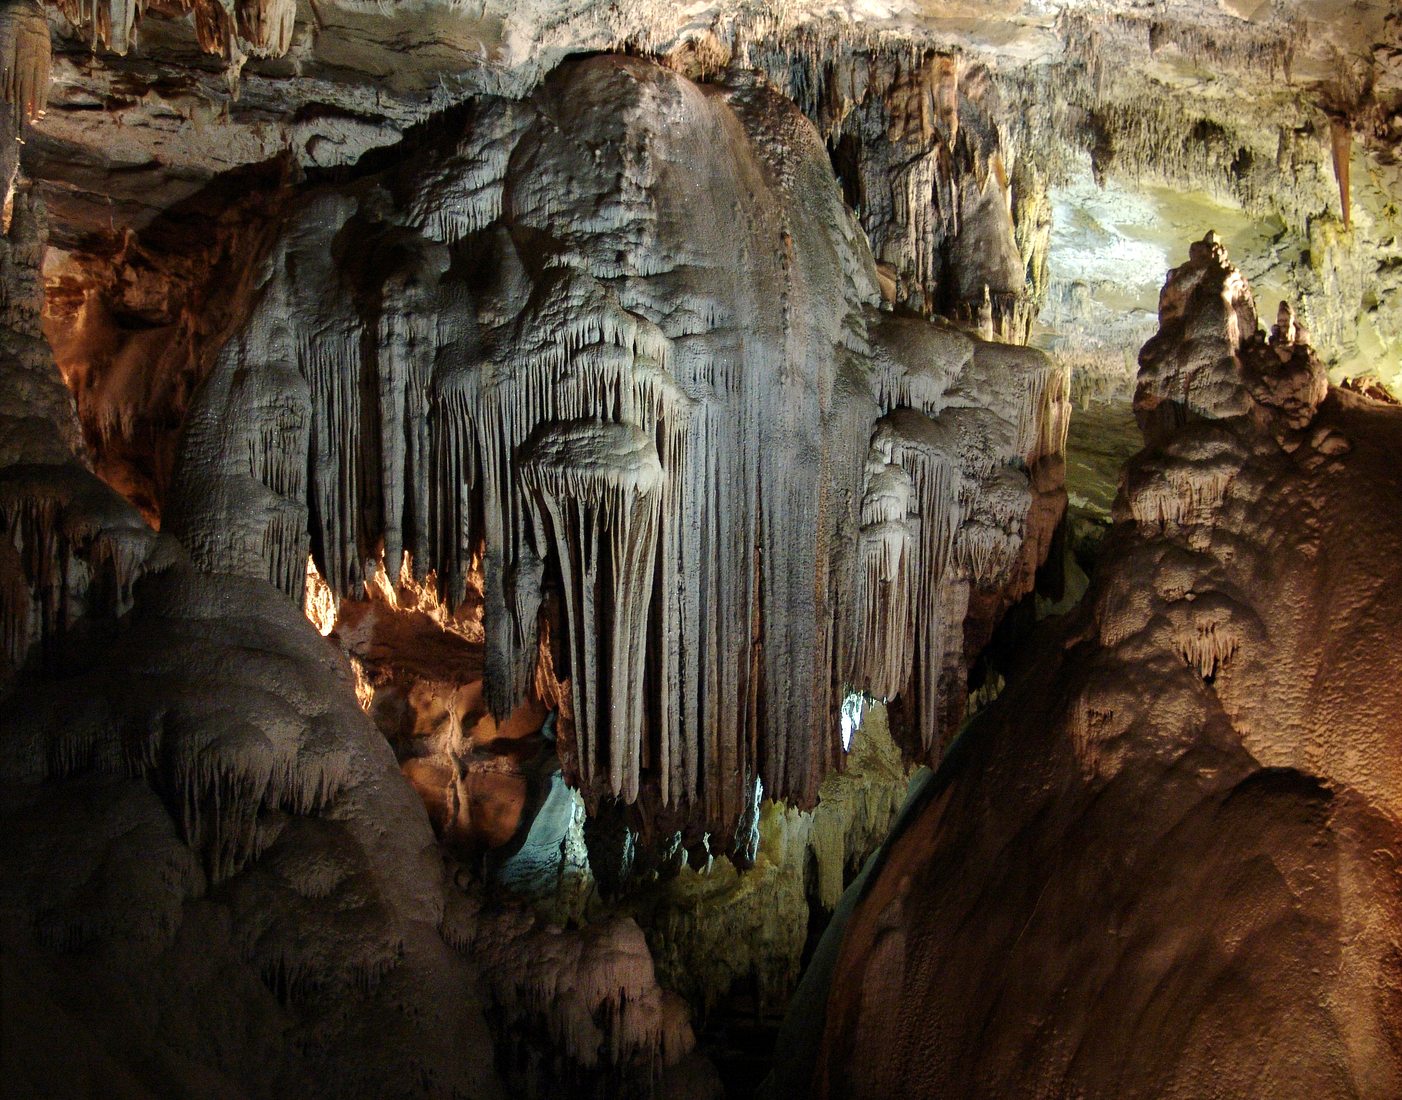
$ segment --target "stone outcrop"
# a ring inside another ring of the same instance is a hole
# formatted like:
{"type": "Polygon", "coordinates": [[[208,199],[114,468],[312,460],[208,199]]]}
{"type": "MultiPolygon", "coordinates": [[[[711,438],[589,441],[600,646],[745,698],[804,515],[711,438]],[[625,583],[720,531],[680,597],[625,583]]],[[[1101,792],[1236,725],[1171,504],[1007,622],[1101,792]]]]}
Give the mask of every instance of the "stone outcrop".
{"type": "Polygon", "coordinates": [[[1251,292],[1210,234],[1167,279],[1159,334],[1144,348],[1136,405],[1149,445],[1126,469],[1111,536],[1084,608],[1047,628],[1004,693],[959,740],[857,901],[829,987],[822,1053],[812,1084],[817,1096],[996,1096],[1034,1094],[1140,1097],[1267,1094],[1355,1097],[1392,1095],[1402,1078],[1394,1027],[1402,999],[1393,964],[1402,930],[1397,874],[1399,750],[1392,735],[1399,661],[1390,637],[1402,536],[1395,507],[1402,427],[1396,408],[1326,388],[1319,364],[1285,306],[1270,338],[1257,328],[1251,292]]]}
{"type": "Polygon", "coordinates": [[[774,1092],[783,1095],[1400,1095],[1396,750],[1397,410],[1327,384],[1365,367],[1364,394],[1402,380],[1402,19],[1389,0],[949,2],[543,0],[369,4],[354,0],[7,0],[0,15],[0,1076],[22,1095],[706,1097],[747,1090],[757,1041],[812,957],[774,1092]],[[1252,280],[1287,297],[1265,333],[1248,283],[1210,235],[1167,280],[1130,409],[1128,348],[1145,340],[1160,263],[1092,223],[1147,187],[1151,251],[1217,202],[1256,222],[1252,280]],[[1061,527],[1070,363],[1097,410],[1083,529],[1061,527]],[[1107,243],[1105,264],[1053,265],[1056,229],[1107,243]],[[1112,489],[1136,416],[1146,444],[1112,489]]]}

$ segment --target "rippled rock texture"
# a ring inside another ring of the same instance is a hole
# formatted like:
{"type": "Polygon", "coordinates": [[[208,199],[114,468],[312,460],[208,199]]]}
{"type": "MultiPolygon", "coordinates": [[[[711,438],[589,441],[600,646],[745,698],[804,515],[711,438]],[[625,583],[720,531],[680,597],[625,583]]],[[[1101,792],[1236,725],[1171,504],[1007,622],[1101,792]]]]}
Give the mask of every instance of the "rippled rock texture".
{"type": "MultiPolygon", "coordinates": [[[[303,188],[266,214],[254,263],[219,300],[221,347],[189,401],[157,532],[85,467],[73,418],[37,330],[43,211],[22,191],[5,249],[16,355],[3,371],[7,392],[3,617],[10,669],[3,742],[6,954],[20,961],[24,1079],[38,1087],[53,1052],[37,1038],[69,1020],[86,1038],[70,1070],[80,1083],[104,1073],[156,1094],[170,1086],[255,1095],[491,1095],[498,1086],[632,1093],[714,1087],[677,997],[662,992],[642,930],[626,915],[569,930],[497,901],[481,909],[481,879],[434,847],[434,833],[501,886],[588,845],[596,880],[623,882],[634,850],[706,845],[741,866],[757,861],[763,797],[811,807],[843,750],[838,712],[849,691],[902,697],[906,759],[937,757],[963,706],[966,640],[976,648],[1004,605],[1029,590],[1060,511],[1067,376],[1040,354],[882,303],[876,266],[812,123],[755,73],[702,86],[655,62],[609,55],[565,64],[526,100],[486,96],[424,128],[386,165],[303,188]],[[482,769],[471,752],[516,738],[518,768],[482,769]],[[351,662],[317,631],[336,630],[351,662]],[[26,391],[43,417],[18,415],[26,391]]],[[[830,905],[852,845],[866,848],[905,780],[895,762],[876,806],[820,809],[824,826],[765,809],[793,856],[774,855],[800,908],[811,839],[830,905]]],[[[754,930],[756,963],[789,974],[797,948],[774,961],[754,930]]]]}
{"type": "Polygon", "coordinates": [[[1398,885],[1398,652],[1392,640],[1399,588],[1402,419],[1397,408],[1327,387],[1319,362],[1284,305],[1269,338],[1258,326],[1251,290],[1210,235],[1164,285],[1159,333],[1143,350],[1136,407],[1149,446],[1129,463],[1095,583],[1082,610],[1045,633],[1003,695],[959,740],[857,903],[831,982],[815,1094],[831,1096],[1388,1096],[1402,1088],[1402,1053],[1395,1034],[1402,993],[1397,965],[1402,909],[1398,885]]]}

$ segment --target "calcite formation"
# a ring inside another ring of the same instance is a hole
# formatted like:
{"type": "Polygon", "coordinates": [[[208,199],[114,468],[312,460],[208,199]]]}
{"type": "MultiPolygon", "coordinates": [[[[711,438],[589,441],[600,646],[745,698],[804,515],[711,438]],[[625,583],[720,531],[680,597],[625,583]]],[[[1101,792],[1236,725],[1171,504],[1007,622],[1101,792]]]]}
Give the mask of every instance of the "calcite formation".
{"type": "Polygon", "coordinates": [[[5,1076],[20,1094],[164,1091],[169,1085],[250,1095],[492,1094],[496,1087],[471,970],[438,933],[444,906],[443,868],[420,804],[403,782],[386,743],[355,705],[348,669],[292,604],[266,583],[195,570],[181,544],[156,532],[79,461],[73,411],[38,335],[37,269],[42,241],[42,207],[22,190],[0,256],[5,264],[4,469],[5,694],[0,703],[0,808],[8,838],[0,871],[6,1006],[5,1076]],[[419,995],[440,1005],[430,1021],[413,1021],[419,995]],[[72,1032],[59,1050],[53,1036],[72,1032]]]}
{"type": "Polygon", "coordinates": [[[243,0],[10,0],[0,8],[0,983],[0,1080],[22,1095],[713,1097],[754,1091],[775,1013],[804,974],[769,1088],[774,1095],[1163,1097],[1400,1095],[1396,751],[1397,407],[1380,401],[1402,362],[1402,18],[1388,1],[1095,0],[711,2],[243,0]],[[1168,277],[1148,344],[1161,250],[1209,211],[1279,305],[1267,334],[1247,280],[1211,234],[1168,277]],[[1081,513],[1062,527],[1071,366],[1098,409],[1080,425],[1081,513]],[[1130,239],[1109,223],[1131,198],[1148,211],[1130,239]],[[1107,254],[1068,266],[1051,254],[1067,242],[1107,254]]]}
{"type": "MultiPolygon", "coordinates": [[[[792,106],[751,78],[705,87],[648,62],[604,58],[565,66],[528,102],[485,101],[457,132],[436,132],[392,174],[308,197],[261,271],[259,301],[195,401],[167,521],[204,567],[264,577],[300,600],[308,549],[334,591],[351,596],[368,576],[379,545],[392,572],[404,549],[458,601],[472,560],[484,562],[485,700],[504,719],[534,690],[542,611],[554,593],[554,671],[571,695],[560,737],[569,775],[590,798],[656,801],[727,834],[741,813],[746,776],[759,776],[768,794],[809,803],[839,749],[835,717],[844,686],[912,696],[921,752],[940,745],[942,681],[960,660],[968,588],[1026,589],[1019,562],[1038,471],[1062,449],[1067,405],[1065,373],[1034,351],[987,343],[948,325],[881,311],[872,262],[811,128],[792,106]],[[910,488],[889,521],[910,535],[906,550],[883,550],[889,570],[860,565],[882,535],[879,498],[900,477],[910,488]],[[714,152],[684,175],[672,167],[694,143],[714,152]],[[727,241],[717,230],[739,214],[743,233],[727,241]],[[908,632],[921,659],[905,658],[896,635],[908,632]]],[[[1055,500],[1055,475],[1039,473],[1035,491],[1055,500]]]]}
{"type": "Polygon", "coordinates": [[[18,122],[34,122],[43,116],[47,102],[51,60],[50,33],[42,6],[32,0],[17,0],[7,4],[0,14],[0,97],[12,108],[14,120],[18,122]]]}
{"type": "Polygon", "coordinates": [[[1285,305],[1269,338],[1258,326],[1251,290],[1210,234],[1165,283],[1159,332],[1143,350],[1135,405],[1149,446],[1128,464],[1102,565],[1082,610],[1046,628],[1025,671],[960,739],[856,901],[831,978],[816,1070],[785,1062],[814,1095],[1385,1096],[1402,1086],[1395,1027],[1402,997],[1393,968],[1402,928],[1397,872],[1396,648],[1389,643],[1401,532],[1394,507],[1402,426],[1396,408],[1327,387],[1321,365],[1285,305]]]}
{"type": "Polygon", "coordinates": [[[1027,279],[1029,264],[1036,275],[1035,243],[1022,255],[1014,227],[1011,166],[994,120],[1002,109],[989,72],[946,53],[887,47],[824,50],[822,40],[798,36],[761,44],[750,50],[774,80],[817,125],[829,148],[848,203],[856,210],[877,259],[885,265],[883,293],[921,311],[977,322],[986,307],[991,336],[1026,342],[1034,311],[1027,279]]]}
{"type": "Polygon", "coordinates": [[[578,933],[539,920],[528,912],[507,909],[483,913],[464,903],[457,906],[446,932],[470,947],[486,962],[497,1007],[504,1013],[520,1047],[512,1061],[523,1067],[507,1077],[528,1095],[542,1095],[559,1082],[579,1093],[589,1090],[600,1065],[631,1068],[630,1079],[657,1086],[661,1095],[715,1095],[714,1076],[689,1058],[695,1046],[687,1007],[680,997],[658,986],[652,958],[640,927],[626,916],[598,922],[578,933]],[[532,1033],[545,1030],[554,1049],[570,1054],[552,1071],[533,1062],[532,1033]]]}
{"type": "MultiPolygon", "coordinates": [[[[1051,13],[1029,1],[970,12],[957,4],[787,3],[779,7],[724,0],[697,10],[637,0],[607,5],[489,2],[477,7],[322,5],[302,18],[285,59],[248,59],[230,92],[227,74],[201,58],[195,25],[156,5],[143,9],[143,48],[119,57],[56,24],[53,95],[41,142],[27,150],[31,175],[57,217],[46,328],[74,390],[97,467],[154,517],[165,498],[189,395],[227,336],[220,300],[259,259],[244,213],[266,226],[266,210],[296,174],[351,166],[446,111],[466,111],[483,93],[523,97],[572,49],[652,51],[695,78],[711,82],[730,64],[758,66],[818,124],[847,196],[875,246],[880,282],[888,296],[978,323],[987,286],[992,329],[1020,337],[1040,307],[1068,289],[1051,287],[1046,264],[1054,190],[1072,180],[1134,188],[1164,182],[1202,210],[1209,195],[1240,207],[1274,231],[1269,259],[1334,372],[1395,374],[1401,325],[1394,158],[1402,29],[1385,0],[1366,0],[1335,19],[1333,3],[1253,8],[1180,0],[1152,13],[1124,0],[1070,0],[1051,13]],[[1335,121],[1351,134],[1353,171],[1350,228],[1345,229],[1332,156],[1335,121]]],[[[1112,288],[1137,276],[1135,261],[1123,260],[1098,309],[1044,312],[1041,323],[1074,333],[1076,350],[1063,361],[1121,375],[1143,325],[1127,325],[1112,288]]]]}
{"type": "Polygon", "coordinates": [[[131,608],[132,586],[141,574],[155,535],[129,504],[94,476],[79,459],[80,431],[38,326],[42,292],[37,276],[44,235],[44,208],[25,189],[16,195],[7,234],[0,241],[0,277],[7,291],[0,317],[0,342],[7,360],[0,387],[0,518],[6,534],[0,553],[0,616],[4,646],[0,682],[6,683],[29,661],[53,660],[64,637],[91,615],[110,621],[131,608]]]}
{"type": "MultiPolygon", "coordinates": [[[[180,13],[190,12],[199,45],[207,52],[239,60],[248,55],[278,57],[286,54],[291,44],[297,5],[287,0],[195,0],[175,8],[180,13]]],[[[76,30],[88,38],[94,47],[99,46],[118,55],[125,55],[137,46],[138,27],[147,5],[140,0],[59,0],[58,6],[76,30]]]]}
{"type": "MultiPolygon", "coordinates": [[[[1043,356],[883,302],[877,268],[813,125],[759,75],[740,68],[705,86],[646,59],[612,56],[567,63],[527,99],[487,96],[419,133],[390,168],[307,186],[251,253],[261,253],[212,367],[189,400],[158,532],[85,466],[82,435],[38,327],[43,208],[21,185],[5,245],[4,632],[7,642],[4,812],[19,839],[5,861],[6,950],[24,959],[25,1034],[95,1011],[68,986],[80,951],[104,953],[94,996],[131,984],[130,1006],[96,1029],[73,1073],[108,1065],[140,1082],[201,1077],[256,1095],[490,1095],[498,1084],[475,990],[484,988],[498,1052],[548,1052],[526,1087],[715,1090],[705,1062],[692,1056],[685,1008],[657,985],[643,932],[625,921],[601,922],[577,884],[623,895],[667,850],[783,870],[798,912],[810,890],[827,906],[890,818],[906,765],[861,797],[823,783],[845,749],[838,713],[851,690],[906,699],[906,756],[937,757],[962,704],[966,624],[977,642],[1002,602],[1027,592],[1059,512],[1067,375],[1043,356]],[[497,905],[512,891],[587,927],[567,930],[497,905]],[[42,814],[47,789],[95,807],[67,824],[42,814]],[[44,864],[50,845],[105,852],[97,862],[44,864]],[[129,1023],[170,1013],[190,1021],[170,1037],[129,1023]],[[445,847],[481,869],[446,876],[430,823],[445,847]]],[[[739,970],[772,973],[774,998],[794,979],[803,925],[778,938],[760,929],[759,874],[738,885],[753,948],[739,970]]],[[[680,959],[728,923],[701,913],[667,924],[680,959]]],[[[47,1049],[16,1071],[38,1083],[47,1049]]]]}

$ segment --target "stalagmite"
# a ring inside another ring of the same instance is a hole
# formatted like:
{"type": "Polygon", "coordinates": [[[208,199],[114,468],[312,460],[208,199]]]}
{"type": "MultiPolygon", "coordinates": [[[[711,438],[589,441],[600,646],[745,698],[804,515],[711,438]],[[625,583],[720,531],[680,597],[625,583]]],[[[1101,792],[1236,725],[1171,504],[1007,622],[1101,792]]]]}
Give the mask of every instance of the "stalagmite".
{"type": "Polygon", "coordinates": [[[1272,330],[1270,342],[1275,345],[1292,345],[1302,338],[1304,334],[1298,325],[1294,311],[1288,302],[1283,300],[1279,303],[1276,323],[1272,330]]]}
{"type": "Polygon", "coordinates": [[[1218,417],[1249,412],[1252,405],[1239,371],[1238,353],[1257,329],[1255,309],[1246,280],[1227,260],[1225,249],[1215,232],[1192,245],[1188,262],[1170,272],[1160,296],[1160,331],[1142,348],[1134,406],[1141,428],[1152,441],[1195,417],[1218,417]],[[1179,340],[1195,338],[1191,356],[1176,355],[1179,340]]]}
{"type": "Polygon", "coordinates": [[[1391,624],[1402,570],[1397,510],[1402,424],[1395,407],[1327,388],[1314,351],[1298,341],[1290,310],[1281,308],[1273,342],[1257,329],[1251,287],[1210,237],[1167,279],[1157,334],[1143,350],[1136,405],[1147,446],[1126,465],[1110,538],[1080,610],[1046,622],[1000,696],[979,714],[850,904],[823,995],[813,1045],[782,1087],[817,1097],[1064,1095],[1135,1097],[1274,1094],[1348,1095],[1397,1092],[1402,1060],[1388,1043],[1357,1047],[1346,1036],[1391,1034],[1400,996],[1388,976],[1402,917],[1395,895],[1399,753],[1393,718],[1402,690],[1391,624]],[[1010,967],[1027,980],[988,984],[989,971],[1010,967]],[[1272,1034],[1278,1056],[1262,1061],[1258,1037],[1272,1034]]]}
{"type": "Polygon", "coordinates": [[[1392,637],[1402,585],[1402,415],[1386,403],[1402,331],[1402,23],[1387,0],[1289,0],[661,3],[657,0],[0,0],[0,483],[0,1078],[9,1094],[421,1100],[509,1096],[713,1100],[721,1096],[1194,1098],[1399,1096],[1402,649],[1392,637]],[[776,1011],[788,1002],[813,1039],[761,1086],[776,1011]],[[1167,228],[1207,217],[1218,225],[1161,284],[1167,228]],[[1284,298],[1268,336],[1225,240],[1284,298]],[[1079,396],[1108,400],[1068,431],[1072,368],[1079,396]],[[1328,385],[1368,367],[1355,392],[1328,385]]]}

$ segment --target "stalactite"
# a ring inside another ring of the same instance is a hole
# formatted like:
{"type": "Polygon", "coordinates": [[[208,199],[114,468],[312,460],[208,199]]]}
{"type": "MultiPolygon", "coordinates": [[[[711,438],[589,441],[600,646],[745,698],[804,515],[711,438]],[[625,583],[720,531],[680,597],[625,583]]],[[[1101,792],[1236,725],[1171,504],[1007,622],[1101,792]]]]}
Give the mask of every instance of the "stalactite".
{"type": "Polygon", "coordinates": [[[1339,191],[1341,214],[1341,219],[1346,229],[1351,226],[1350,162],[1352,148],[1352,132],[1350,122],[1344,118],[1330,118],[1330,142],[1333,170],[1339,191]]]}
{"type": "MultiPolygon", "coordinates": [[[[912,683],[902,684],[897,692],[910,701],[925,748],[935,744],[939,683],[948,628],[939,612],[939,591],[953,553],[956,533],[963,520],[959,483],[961,476],[956,438],[935,421],[912,409],[896,409],[879,423],[872,444],[885,463],[903,468],[911,483],[920,533],[913,541],[912,563],[906,574],[913,588],[905,600],[909,615],[904,630],[913,655],[912,683]]],[[[874,662],[883,662],[883,652],[866,653],[863,685],[870,676],[874,662]]]]}
{"type": "Polygon", "coordinates": [[[1240,451],[1229,438],[1209,428],[1198,428],[1182,443],[1176,444],[1159,460],[1146,459],[1138,464],[1125,483],[1125,497],[1128,512],[1137,523],[1147,528],[1166,531],[1171,527],[1188,527],[1202,522],[1217,513],[1241,467],[1240,451]]]}
{"type": "Polygon", "coordinates": [[[1036,311],[1026,287],[1026,262],[1018,249],[1000,138],[981,99],[962,94],[960,59],[938,53],[815,41],[788,35],[752,46],[752,57],[819,127],[878,259],[890,264],[914,290],[911,305],[926,314],[941,313],[977,325],[985,284],[990,285],[994,332],[1008,342],[1026,343],[1036,311]]]}
{"type": "Polygon", "coordinates": [[[431,297],[426,286],[414,277],[396,276],[384,286],[377,344],[379,386],[378,403],[383,551],[385,570],[392,576],[399,576],[405,542],[411,547],[425,547],[428,539],[428,487],[427,468],[429,448],[428,404],[435,336],[431,297]]]}
{"type": "Polygon", "coordinates": [[[1183,633],[1178,640],[1178,651],[1183,660],[1205,680],[1212,680],[1221,669],[1227,665],[1239,648],[1239,640],[1231,630],[1221,630],[1216,622],[1199,623],[1190,633],[1183,633]]]}
{"type": "Polygon", "coordinates": [[[11,667],[19,668],[33,652],[57,643],[79,617],[89,614],[115,619],[130,609],[132,587],[141,574],[156,535],[117,496],[77,467],[12,467],[0,481],[0,534],[14,549],[2,602],[5,655],[11,667]]]}
{"type": "Polygon", "coordinates": [[[537,499],[548,522],[563,577],[570,640],[573,711],[582,783],[589,786],[606,772],[610,793],[631,802],[637,799],[645,717],[643,694],[648,610],[652,595],[664,474],[654,443],[637,425],[574,420],[550,429],[534,440],[520,469],[523,482],[537,499]]]}
{"type": "Polygon", "coordinates": [[[51,58],[50,32],[42,5],[35,0],[10,0],[0,10],[0,98],[15,108],[17,122],[34,122],[43,116],[46,108],[51,58]]]}
{"type": "Polygon", "coordinates": [[[125,55],[135,43],[136,26],[144,10],[144,0],[59,0],[59,8],[75,27],[88,33],[94,46],[101,45],[119,55],[125,55]]]}
{"type": "MultiPolygon", "coordinates": [[[[237,79],[237,65],[249,54],[262,57],[282,57],[291,49],[297,6],[292,0],[180,0],[179,10],[191,13],[199,45],[205,52],[218,55],[236,63],[233,71],[237,79]]],[[[74,27],[88,35],[94,48],[100,46],[118,55],[125,55],[136,45],[138,29],[148,7],[148,0],[58,0],[59,9],[74,27]]],[[[159,5],[155,10],[162,15],[169,13],[159,5]]]]}
{"type": "Polygon", "coordinates": [[[864,688],[880,699],[899,695],[909,681],[913,640],[909,628],[915,616],[910,606],[914,588],[915,540],[918,511],[912,478],[901,466],[886,462],[879,451],[874,451],[868,462],[866,489],[862,502],[861,557],[861,586],[858,604],[864,618],[858,650],[868,655],[864,688]]]}
{"type": "Polygon", "coordinates": [[[521,118],[518,106],[509,102],[491,100],[483,102],[475,118],[470,139],[461,141],[444,153],[434,153],[416,174],[413,198],[407,220],[432,240],[452,244],[487,228],[501,216],[505,178],[511,151],[520,134],[521,118]]]}
{"type": "MultiPolygon", "coordinates": [[[[1029,466],[1063,445],[1066,373],[1033,350],[979,340],[948,323],[878,310],[878,283],[856,219],[841,204],[823,150],[800,115],[757,80],[708,96],[673,73],[632,58],[568,66],[528,103],[478,103],[460,129],[353,195],[323,192],[295,218],[270,266],[268,297],[223,370],[242,364],[281,398],[259,406],[246,439],[252,480],[307,512],[316,567],[337,596],[354,598],[379,567],[392,577],[406,559],[454,605],[481,570],[485,704],[500,719],[533,694],[565,692],[560,744],[566,773],[592,807],[605,797],[663,807],[730,837],[760,781],[767,796],[812,805],[824,774],[842,752],[837,714],[848,689],[914,696],[925,751],[937,747],[943,686],[963,677],[962,623],[970,586],[995,586],[1021,548],[1029,466]],[[688,182],[659,170],[693,133],[722,143],[700,207],[688,182]],[[269,459],[268,447],[294,445],[297,425],[278,428],[278,401],[297,409],[305,387],[306,462],[269,459]],[[740,263],[712,237],[737,204],[753,210],[740,263]],[[292,359],[295,379],[258,365],[292,359]],[[618,115],[614,100],[642,95],[637,109],[618,115]]],[[[949,130],[950,83],[924,61],[900,117],[918,141],[949,130]]],[[[268,574],[305,584],[306,554],[276,522],[258,527],[268,574]]],[[[977,186],[1002,186],[987,164],[977,186]]],[[[965,118],[957,140],[975,140],[965,118]]]]}
{"type": "Polygon", "coordinates": [[[984,588],[995,587],[1014,563],[1022,546],[1031,499],[1027,474],[1014,468],[1003,466],[975,485],[965,485],[967,516],[956,538],[954,560],[973,582],[984,588]]]}
{"type": "Polygon", "coordinates": [[[228,57],[234,56],[237,34],[235,11],[221,2],[200,2],[192,3],[196,38],[202,50],[209,54],[228,57]]]}
{"type": "Polygon", "coordinates": [[[237,0],[237,22],[239,35],[251,48],[253,52],[263,56],[280,57],[286,54],[291,46],[297,7],[295,0],[237,0]]]}

